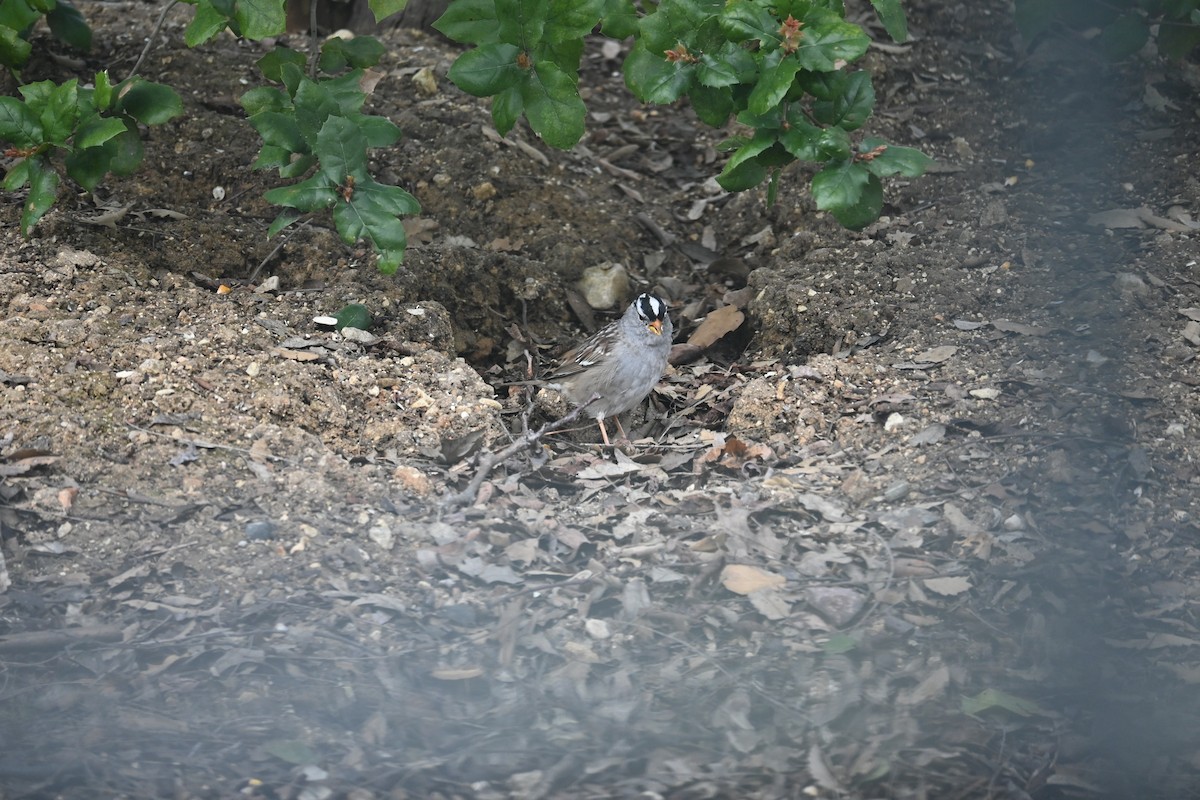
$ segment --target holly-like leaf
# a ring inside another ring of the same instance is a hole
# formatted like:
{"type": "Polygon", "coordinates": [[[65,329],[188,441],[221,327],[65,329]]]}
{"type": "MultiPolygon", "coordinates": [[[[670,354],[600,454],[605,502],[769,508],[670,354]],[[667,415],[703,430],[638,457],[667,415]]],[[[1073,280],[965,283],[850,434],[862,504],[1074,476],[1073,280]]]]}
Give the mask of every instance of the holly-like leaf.
{"type": "Polygon", "coordinates": [[[307,62],[307,57],[302,53],[293,49],[277,45],[261,57],[256,63],[260,70],[268,80],[283,83],[282,71],[285,64],[289,64],[301,70],[305,69],[307,62]]]}
{"type": "Polygon", "coordinates": [[[336,185],[332,185],[323,175],[318,173],[306,180],[292,185],[271,189],[264,194],[264,199],[273,204],[294,208],[306,213],[331,208],[338,200],[336,185]]]}
{"type": "Polygon", "coordinates": [[[803,68],[807,70],[822,72],[836,70],[839,61],[852,62],[866,53],[871,40],[861,28],[840,18],[836,13],[822,9],[813,9],[805,18],[799,45],[795,52],[795,57],[803,68]]]}
{"type": "Polygon", "coordinates": [[[30,43],[21,37],[19,31],[6,25],[0,25],[0,66],[16,69],[25,64],[29,57],[32,49],[30,43]]]}
{"type": "Polygon", "coordinates": [[[111,84],[107,70],[103,70],[96,73],[93,82],[93,92],[92,97],[93,109],[98,112],[106,111],[111,107],[113,96],[113,88],[111,84]]]}
{"type": "Polygon", "coordinates": [[[524,102],[520,84],[508,88],[495,95],[492,102],[492,113],[493,123],[500,134],[505,135],[512,129],[516,122],[524,112],[524,102]]]}
{"type": "Polygon", "coordinates": [[[272,36],[276,36],[285,31],[286,20],[283,0],[236,0],[234,18],[237,22],[242,36],[256,41],[272,36]]]}
{"type": "Polygon", "coordinates": [[[570,148],[581,139],[585,131],[586,108],[571,77],[555,64],[544,62],[536,65],[530,80],[522,86],[522,96],[526,116],[532,128],[550,145],[562,149],[570,148]]]}
{"type": "Polygon", "coordinates": [[[696,65],[668,61],[663,55],[654,53],[648,50],[644,39],[637,42],[624,62],[623,67],[626,84],[641,101],[662,104],[673,102],[683,95],[692,82],[697,69],[696,65]]]}
{"type": "Polygon", "coordinates": [[[481,45],[500,41],[496,5],[495,0],[456,0],[448,5],[445,13],[432,24],[434,28],[449,38],[460,42],[481,45]]]}
{"type": "Polygon", "coordinates": [[[54,8],[46,14],[47,23],[52,33],[59,39],[79,51],[86,52],[91,49],[92,39],[92,31],[78,10],[71,4],[65,0],[58,0],[54,8]]]}
{"type": "Polygon", "coordinates": [[[376,38],[369,36],[360,36],[352,39],[333,38],[326,41],[321,48],[321,54],[318,65],[321,71],[328,73],[339,72],[349,66],[356,69],[371,67],[378,63],[385,51],[383,44],[376,38]]]}
{"type": "Polygon", "coordinates": [[[216,8],[210,0],[197,0],[193,17],[185,30],[185,42],[189,48],[193,48],[208,42],[227,27],[229,23],[229,17],[216,8]]]}
{"type": "Polygon", "coordinates": [[[11,167],[5,175],[2,187],[5,191],[14,192],[20,189],[28,182],[30,175],[30,158],[24,158],[19,160],[11,167]]]}
{"type": "Polygon", "coordinates": [[[75,133],[73,144],[76,149],[83,149],[100,146],[126,130],[125,126],[120,119],[109,117],[100,117],[96,116],[83,123],[75,133]]]}
{"type": "Polygon", "coordinates": [[[828,99],[818,99],[813,102],[812,109],[813,117],[822,123],[837,126],[847,130],[855,130],[862,126],[873,111],[875,96],[869,74],[864,71],[849,74],[838,73],[827,76],[830,93],[828,99]]]}
{"type": "Polygon", "coordinates": [[[53,205],[60,179],[57,173],[41,155],[27,160],[29,164],[29,193],[23,207],[20,224],[22,234],[28,236],[33,226],[53,205]]]}
{"type": "Polygon", "coordinates": [[[907,19],[899,0],[871,0],[872,5],[889,36],[897,43],[902,43],[908,40],[907,19]]]}
{"type": "Polygon", "coordinates": [[[531,49],[537,43],[543,40],[543,33],[546,23],[551,0],[495,0],[495,4],[499,29],[498,36],[499,41],[519,45],[524,49],[531,49]]]}
{"type": "Polygon", "coordinates": [[[764,59],[764,66],[770,59],[777,63],[764,67],[756,84],[750,95],[747,107],[751,113],[762,114],[779,104],[791,88],[796,75],[800,68],[799,62],[789,57],[771,59],[781,51],[776,51],[764,59]]]}
{"type": "Polygon", "coordinates": [[[17,147],[24,148],[34,147],[43,143],[44,137],[41,123],[28,104],[13,97],[0,97],[0,141],[6,141],[17,147]]]}
{"type": "Polygon", "coordinates": [[[377,23],[388,17],[401,11],[406,7],[408,0],[369,0],[368,5],[372,12],[377,23]]]}
{"type": "Polygon", "coordinates": [[[600,21],[607,5],[606,0],[549,0],[549,5],[546,11],[546,22],[543,36],[546,40],[561,42],[572,40],[580,41],[592,31],[600,21]]]}
{"type": "Polygon", "coordinates": [[[521,51],[517,46],[509,43],[496,42],[485,44],[460,56],[449,69],[449,77],[462,90],[476,96],[491,96],[522,82],[525,78],[524,71],[517,63],[517,57],[521,51]]]}
{"type": "Polygon", "coordinates": [[[78,79],[71,79],[51,90],[40,116],[45,141],[57,145],[64,145],[74,132],[78,119],[78,79]]]}
{"type": "Polygon", "coordinates": [[[601,31],[604,35],[614,39],[623,40],[635,34],[637,30],[638,14],[631,0],[605,0],[604,6],[601,16],[601,31]]]}
{"type": "Polygon", "coordinates": [[[720,19],[720,26],[730,40],[737,42],[751,40],[758,40],[766,47],[777,47],[782,41],[780,34],[780,21],[768,11],[750,0],[734,0],[725,7],[720,19]]]}
{"type": "Polygon", "coordinates": [[[869,153],[880,148],[885,148],[869,160],[863,162],[869,171],[880,178],[896,174],[906,177],[916,177],[924,173],[933,162],[931,158],[915,148],[891,145],[880,139],[871,137],[863,140],[859,146],[860,152],[869,153]]]}
{"type": "Polygon", "coordinates": [[[155,125],[164,123],[183,113],[182,103],[178,94],[171,87],[136,78],[119,86],[117,107],[145,125],[155,125]]]}
{"type": "Polygon", "coordinates": [[[878,178],[870,173],[863,165],[855,163],[843,163],[827,167],[813,177],[811,188],[817,207],[832,214],[843,225],[852,229],[859,229],[877,219],[882,207],[882,186],[878,178]]]}
{"type": "Polygon", "coordinates": [[[357,179],[366,179],[366,140],[361,131],[351,122],[343,117],[330,117],[322,127],[318,135],[314,152],[319,159],[320,173],[331,183],[337,185],[343,184],[348,176],[357,179]]]}
{"type": "Polygon", "coordinates": [[[333,213],[335,224],[342,240],[348,244],[352,244],[360,239],[368,240],[376,250],[403,250],[406,245],[406,234],[402,222],[386,208],[376,205],[369,196],[355,194],[349,202],[342,200],[337,203],[333,213]]]}

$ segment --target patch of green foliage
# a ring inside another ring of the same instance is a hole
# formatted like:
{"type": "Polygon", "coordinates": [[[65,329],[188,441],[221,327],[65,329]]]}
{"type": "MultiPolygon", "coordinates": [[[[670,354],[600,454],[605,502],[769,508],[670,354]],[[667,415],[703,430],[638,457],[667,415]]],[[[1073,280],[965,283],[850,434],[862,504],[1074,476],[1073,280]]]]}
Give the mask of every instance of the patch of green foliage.
{"type": "Polygon", "coordinates": [[[302,71],[305,59],[302,54],[278,48],[260,59],[259,66],[267,77],[282,84],[283,88],[261,87],[248,91],[240,100],[264,143],[254,167],[261,169],[277,169],[282,179],[307,178],[266,192],[265,199],[286,208],[270,226],[271,236],[300,218],[301,214],[331,209],[337,230],[347,244],[367,239],[378,253],[378,269],[387,274],[394,273],[401,263],[406,243],[405,231],[399,217],[419,213],[421,207],[413,196],[401,188],[376,182],[367,171],[367,148],[388,146],[398,139],[401,131],[386,118],[363,114],[365,67],[373,65],[383,53],[382,46],[370,36],[347,41],[332,39],[322,49],[320,63],[322,71],[336,72],[353,67],[342,76],[311,80],[302,71]]]}
{"type": "Polygon", "coordinates": [[[168,87],[137,78],[129,79],[113,87],[106,71],[96,73],[91,87],[81,87],[75,78],[60,84],[48,81],[23,84],[19,89],[22,98],[0,97],[0,139],[13,145],[5,153],[20,159],[6,174],[2,185],[7,192],[30,187],[21,218],[21,230],[26,236],[34,224],[53,206],[60,178],[54,163],[61,158],[67,175],[87,191],[93,191],[109,173],[128,176],[142,163],[143,147],[137,124],[159,125],[182,113],[182,104],[177,94],[168,87]]]}
{"type": "MultiPolygon", "coordinates": [[[[882,207],[882,176],[922,174],[930,160],[918,151],[870,139],[855,143],[852,136],[872,114],[875,98],[869,75],[848,66],[866,53],[870,41],[862,28],[846,21],[842,0],[664,0],[640,14],[630,0],[455,0],[434,27],[451,38],[475,45],[454,63],[449,76],[461,89],[475,95],[492,97],[492,117],[498,131],[506,134],[523,114],[536,133],[552,146],[569,148],[583,136],[586,110],[577,88],[584,36],[599,24],[602,32],[615,38],[633,37],[634,44],[623,66],[626,83],[641,101],[665,105],[686,98],[704,123],[721,128],[733,116],[746,130],[721,144],[731,155],[717,181],[728,191],[743,191],[769,180],[768,199],[774,201],[782,168],[797,160],[821,165],[810,187],[817,204],[849,228],[860,228],[877,218],[882,207]]],[[[899,0],[872,0],[885,29],[899,41],[908,35],[899,0]]]]}

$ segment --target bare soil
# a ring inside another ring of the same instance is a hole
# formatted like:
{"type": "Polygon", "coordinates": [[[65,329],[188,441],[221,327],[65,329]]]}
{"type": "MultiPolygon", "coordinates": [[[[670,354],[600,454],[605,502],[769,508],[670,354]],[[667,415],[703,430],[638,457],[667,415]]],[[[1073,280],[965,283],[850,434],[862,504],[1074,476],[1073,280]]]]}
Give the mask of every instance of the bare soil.
{"type": "MultiPolygon", "coordinates": [[[[889,183],[884,218],[863,232],[846,232],[812,206],[805,167],[789,169],[774,207],[761,191],[729,196],[715,187],[722,133],[700,129],[686,108],[641,107],[599,41],[589,47],[582,84],[591,113],[587,138],[572,152],[551,151],[522,127],[501,141],[483,104],[445,79],[458,48],[426,33],[393,29],[370,111],[395,119],[406,135],[373,166],[423,203],[403,268],[388,278],[318,220],[279,244],[264,237],[275,211],[260,198],[275,178],[250,170],[258,144],[235,99],[257,83],[262,45],[225,38],[194,52],[182,46],[186,7],[172,11],[142,74],[180,88],[187,115],[146,133],[145,168],[91,198],[68,188],[29,241],[17,234],[21,195],[0,204],[0,579],[0,797],[365,798],[1200,797],[1197,450],[1200,325],[1200,187],[1193,64],[1105,64],[1071,31],[1026,46],[1017,39],[1007,4],[908,3],[913,42],[894,48],[866,12],[855,12],[883,45],[867,57],[879,102],[869,132],[927,151],[939,164],[923,179],[889,183]],[[571,294],[586,268],[613,262],[670,301],[681,348],[648,408],[625,419],[632,444],[604,453],[593,425],[552,437],[498,466],[463,505],[445,501],[468,486],[482,459],[548,418],[523,389],[508,386],[617,311],[589,311],[571,294]],[[354,301],[375,312],[374,341],[351,342],[311,321],[354,301]],[[745,321],[713,343],[694,338],[705,318],[732,305],[745,321]],[[425,67],[438,81],[430,94],[412,80],[425,67]]],[[[130,69],[162,4],[86,3],[98,46],[76,73],[41,32],[26,81],[130,69]]]]}

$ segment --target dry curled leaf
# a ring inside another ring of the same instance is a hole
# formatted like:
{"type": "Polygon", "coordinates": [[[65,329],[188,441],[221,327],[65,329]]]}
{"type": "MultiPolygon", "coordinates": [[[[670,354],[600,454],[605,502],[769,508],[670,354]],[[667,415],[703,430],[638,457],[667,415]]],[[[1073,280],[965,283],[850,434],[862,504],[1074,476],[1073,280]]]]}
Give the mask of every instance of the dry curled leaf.
{"type": "Polygon", "coordinates": [[[688,344],[701,348],[707,348],[723,337],[740,327],[745,319],[745,314],[734,306],[725,306],[709,313],[689,338],[688,344]]]}
{"type": "Polygon", "coordinates": [[[731,564],[726,566],[721,573],[721,583],[729,591],[742,595],[748,595],[754,592],[766,589],[779,587],[785,584],[786,580],[783,576],[768,572],[757,567],[746,565],[731,564]]]}

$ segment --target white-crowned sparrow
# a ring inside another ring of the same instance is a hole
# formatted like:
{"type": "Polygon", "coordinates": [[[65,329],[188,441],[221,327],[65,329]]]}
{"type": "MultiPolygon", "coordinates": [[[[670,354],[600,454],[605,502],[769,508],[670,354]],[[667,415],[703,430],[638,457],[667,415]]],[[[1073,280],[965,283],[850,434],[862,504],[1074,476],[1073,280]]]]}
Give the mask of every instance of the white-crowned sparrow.
{"type": "Polygon", "coordinates": [[[665,371],[672,344],[673,330],[665,302],[654,295],[643,293],[638,296],[621,317],[598,331],[563,356],[560,365],[543,381],[544,385],[558,390],[577,406],[588,404],[585,412],[597,420],[605,446],[610,445],[604,421],[634,407],[650,393],[665,371]]]}

